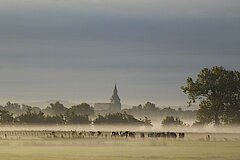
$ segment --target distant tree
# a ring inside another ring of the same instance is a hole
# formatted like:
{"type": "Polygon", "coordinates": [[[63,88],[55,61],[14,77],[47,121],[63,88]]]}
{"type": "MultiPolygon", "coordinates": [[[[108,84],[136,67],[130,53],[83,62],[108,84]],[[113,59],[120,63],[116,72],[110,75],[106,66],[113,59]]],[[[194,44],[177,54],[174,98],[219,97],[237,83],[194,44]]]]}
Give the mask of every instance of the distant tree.
{"type": "Polygon", "coordinates": [[[153,112],[157,110],[159,109],[157,108],[156,108],[155,104],[151,103],[152,102],[148,102],[143,106],[143,110],[147,111],[148,112],[153,112]]]}
{"type": "Polygon", "coordinates": [[[4,106],[0,105],[0,110],[5,110],[4,106]]]}
{"type": "Polygon", "coordinates": [[[72,106],[72,107],[68,109],[70,113],[73,112],[78,115],[86,115],[91,116],[89,115],[94,115],[94,108],[89,105],[90,104],[84,103],[80,103],[82,104],[72,106]]]}
{"type": "Polygon", "coordinates": [[[143,123],[147,126],[153,126],[151,124],[151,120],[147,117],[146,116],[142,122],[145,122],[143,123]]]}
{"type": "Polygon", "coordinates": [[[41,112],[41,109],[38,107],[33,107],[28,105],[22,104],[22,113],[28,113],[26,112],[30,109],[33,114],[34,112],[37,113],[41,112]]]}
{"type": "Polygon", "coordinates": [[[231,71],[227,70],[222,67],[213,67],[209,69],[207,68],[202,69],[198,75],[195,81],[189,77],[187,80],[186,86],[181,87],[184,93],[188,95],[189,100],[189,104],[194,103],[198,100],[200,100],[200,108],[197,114],[197,120],[202,123],[206,123],[207,124],[212,122],[217,125],[222,123],[229,124],[240,123],[240,81],[240,72],[236,71],[231,71]]]}
{"type": "Polygon", "coordinates": [[[139,111],[143,109],[142,105],[140,103],[138,106],[134,106],[133,105],[132,110],[137,111],[139,111]]]}
{"type": "Polygon", "coordinates": [[[133,108],[125,109],[122,110],[128,114],[132,115],[136,117],[148,117],[152,119],[161,119],[158,117],[173,116],[178,117],[190,120],[196,120],[197,110],[183,110],[180,106],[177,110],[173,108],[169,107],[162,108],[162,109],[157,107],[153,104],[149,102],[144,105],[146,107],[142,107],[142,105],[135,106],[131,107],[133,108]]]}
{"type": "Polygon", "coordinates": [[[125,113],[132,115],[139,117],[142,117],[144,115],[143,110],[143,108],[141,104],[137,105],[139,106],[134,106],[131,108],[127,109],[123,109],[123,112],[127,112],[125,113]]]}
{"type": "Polygon", "coordinates": [[[138,110],[142,110],[143,108],[141,104],[140,104],[136,107],[138,110]]]}
{"type": "Polygon", "coordinates": [[[95,119],[94,123],[97,124],[128,124],[132,125],[136,124],[140,125],[140,124],[144,125],[145,123],[149,123],[149,121],[146,121],[148,122],[138,120],[133,116],[126,113],[111,113],[109,114],[105,114],[107,115],[103,116],[99,114],[97,118],[95,119]]]}
{"type": "Polygon", "coordinates": [[[32,112],[39,113],[41,112],[41,109],[38,107],[32,107],[32,112]]]}
{"type": "Polygon", "coordinates": [[[180,111],[177,111],[174,109],[170,107],[166,107],[162,109],[161,110],[162,116],[175,116],[179,113],[176,113],[180,111]]]}
{"type": "Polygon", "coordinates": [[[44,123],[45,119],[44,114],[43,112],[35,113],[35,112],[33,113],[30,108],[29,108],[27,112],[21,115],[16,117],[15,120],[17,123],[26,124],[39,124],[44,123]]]}
{"type": "Polygon", "coordinates": [[[178,117],[174,118],[173,116],[167,116],[164,120],[163,118],[162,125],[165,126],[183,126],[184,124],[178,117]]]}
{"type": "Polygon", "coordinates": [[[11,113],[15,116],[20,115],[22,113],[21,106],[20,105],[16,103],[12,103],[8,101],[5,106],[4,109],[5,109],[10,113],[11,113]]]}
{"type": "Polygon", "coordinates": [[[51,107],[47,106],[46,108],[42,109],[42,112],[46,115],[50,115],[48,116],[54,115],[53,111],[51,107]]]}
{"type": "Polygon", "coordinates": [[[99,113],[97,117],[94,122],[94,123],[98,123],[102,124],[103,123],[107,123],[107,121],[106,117],[100,114],[99,113]]]}
{"type": "Polygon", "coordinates": [[[71,124],[85,124],[89,123],[89,119],[88,115],[77,115],[77,114],[73,112],[69,112],[69,111],[65,113],[65,117],[66,123],[71,124]]]}
{"type": "Polygon", "coordinates": [[[182,108],[180,106],[178,109],[179,112],[182,112],[182,108]]]}
{"type": "Polygon", "coordinates": [[[53,116],[47,115],[45,118],[45,122],[43,123],[50,124],[65,124],[65,119],[63,115],[57,115],[53,116]]]}
{"type": "Polygon", "coordinates": [[[59,115],[63,114],[61,115],[65,114],[65,113],[67,110],[66,106],[65,108],[64,105],[57,101],[58,102],[52,103],[51,102],[50,107],[48,107],[42,110],[43,113],[44,111],[44,114],[49,115],[59,115]]]}
{"type": "Polygon", "coordinates": [[[13,119],[13,114],[10,114],[7,110],[3,109],[5,110],[0,110],[0,123],[2,124],[6,124],[13,123],[14,117],[13,119]]]}
{"type": "Polygon", "coordinates": [[[32,107],[28,105],[22,104],[22,113],[28,113],[26,112],[32,109],[32,107]]]}

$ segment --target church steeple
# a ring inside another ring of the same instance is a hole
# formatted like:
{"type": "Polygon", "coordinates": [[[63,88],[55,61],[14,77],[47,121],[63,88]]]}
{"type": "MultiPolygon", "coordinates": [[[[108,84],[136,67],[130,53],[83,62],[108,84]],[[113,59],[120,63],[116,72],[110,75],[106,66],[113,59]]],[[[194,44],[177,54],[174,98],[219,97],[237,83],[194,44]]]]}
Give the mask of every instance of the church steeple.
{"type": "Polygon", "coordinates": [[[117,90],[116,82],[115,85],[114,89],[113,94],[116,94],[116,96],[118,91],[117,90]]]}
{"type": "Polygon", "coordinates": [[[113,89],[113,94],[110,100],[111,100],[112,108],[115,110],[120,111],[121,109],[121,104],[120,99],[118,95],[117,85],[115,83],[114,91],[113,89]]]}

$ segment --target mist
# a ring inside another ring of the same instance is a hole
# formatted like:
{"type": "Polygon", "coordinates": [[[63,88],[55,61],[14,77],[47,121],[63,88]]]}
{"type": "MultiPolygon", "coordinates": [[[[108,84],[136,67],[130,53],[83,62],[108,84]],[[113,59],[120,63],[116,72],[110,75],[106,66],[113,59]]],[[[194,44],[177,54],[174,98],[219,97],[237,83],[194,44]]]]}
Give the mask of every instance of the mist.
{"type": "Polygon", "coordinates": [[[2,125],[0,129],[0,131],[40,131],[38,132],[45,131],[63,131],[61,132],[68,131],[77,131],[79,132],[84,131],[88,132],[91,131],[95,132],[99,131],[106,132],[113,132],[117,131],[118,132],[122,131],[143,132],[177,132],[175,133],[183,132],[187,134],[202,133],[212,133],[212,134],[216,133],[220,133],[225,134],[223,133],[235,134],[240,133],[240,127],[239,125],[235,125],[221,126],[217,127],[213,125],[209,125],[204,127],[172,127],[170,126],[166,127],[162,127],[161,123],[153,122],[153,126],[151,127],[142,126],[130,125],[6,125],[2,125]]]}

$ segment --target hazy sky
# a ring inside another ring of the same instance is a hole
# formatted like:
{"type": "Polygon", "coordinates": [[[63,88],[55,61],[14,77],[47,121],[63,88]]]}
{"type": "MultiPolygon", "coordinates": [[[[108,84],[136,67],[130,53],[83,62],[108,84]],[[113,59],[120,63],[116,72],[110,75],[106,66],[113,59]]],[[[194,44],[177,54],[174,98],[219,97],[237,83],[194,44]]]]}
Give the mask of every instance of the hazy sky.
{"type": "Polygon", "coordinates": [[[216,65],[220,65],[230,69],[240,70],[240,0],[235,0],[33,0],[0,0],[0,103],[4,103],[9,100],[16,102],[24,102],[56,99],[67,100],[75,102],[108,102],[116,81],[123,104],[135,105],[149,101],[155,103],[159,106],[170,105],[185,105],[187,100],[185,95],[180,91],[180,86],[184,85],[188,76],[195,76],[200,69],[216,65]]]}

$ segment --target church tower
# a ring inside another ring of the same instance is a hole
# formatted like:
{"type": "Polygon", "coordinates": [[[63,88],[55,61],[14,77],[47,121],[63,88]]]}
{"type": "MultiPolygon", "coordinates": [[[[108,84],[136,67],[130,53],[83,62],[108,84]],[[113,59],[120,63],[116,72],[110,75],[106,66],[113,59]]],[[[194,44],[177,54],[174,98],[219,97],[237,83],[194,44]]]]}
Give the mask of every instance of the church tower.
{"type": "Polygon", "coordinates": [[[120,99],[118,95],[118,92],[116,84],[115,83],[114,91],[113,89],[113,94],[110,100],[111,100],[111,109],[114,113],[115,112],[121,111],[121,104],[120,99]]]}

